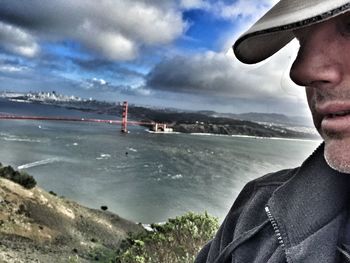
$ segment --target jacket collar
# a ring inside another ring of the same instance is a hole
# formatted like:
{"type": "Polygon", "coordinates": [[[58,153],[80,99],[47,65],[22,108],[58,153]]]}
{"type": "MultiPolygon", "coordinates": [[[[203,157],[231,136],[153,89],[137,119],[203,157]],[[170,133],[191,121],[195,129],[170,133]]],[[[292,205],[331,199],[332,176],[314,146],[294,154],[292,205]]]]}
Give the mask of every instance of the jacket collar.
{"type": "Polygon", "coordinates": [[[280,229],[286,249],[296,246],[304,240],[327,224],[339,215],[344,208],[348,197],[350,177],[350,175],[337,172],[328,166],[323,156],[324,148],[324,142],[318,148],[303,164],[292,178],[276,190],[268,202],[268,205],[280,229]]]}

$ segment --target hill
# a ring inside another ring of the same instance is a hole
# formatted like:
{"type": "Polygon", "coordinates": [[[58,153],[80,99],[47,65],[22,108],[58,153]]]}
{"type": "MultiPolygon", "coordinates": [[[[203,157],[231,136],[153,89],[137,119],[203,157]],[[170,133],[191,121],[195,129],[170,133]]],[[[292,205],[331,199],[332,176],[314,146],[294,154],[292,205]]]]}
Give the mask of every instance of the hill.
{"type": "Polygon", "coordinates": [[[139,225],[124,219],[115,214],[109,212],[86,208],[74,202],[47,192],[38,187],[27,189],[7,179],[0,178],[0,262],[79,262],[95,262],[106,253],[119,247],[122,240],[126,238],[129,232],[139,233],[145,230],[139,225]]]}

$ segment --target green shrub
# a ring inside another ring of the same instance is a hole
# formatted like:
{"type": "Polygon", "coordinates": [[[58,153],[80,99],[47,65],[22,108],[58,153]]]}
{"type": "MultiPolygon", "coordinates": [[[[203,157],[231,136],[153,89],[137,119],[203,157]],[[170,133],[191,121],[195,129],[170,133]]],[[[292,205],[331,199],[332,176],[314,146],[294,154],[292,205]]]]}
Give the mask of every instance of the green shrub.
{"type": "Polygon", "coordinates": [[[68,263],[80,263],[79,257],[76,255],[74,256],[69,256],[68,259],[68,263]]]}
{"type": "Polygon", "coordinates": [[[128,239],[123,241],[117,257],[117,263],[192,263],[199,251],[208,240],[212,239],[214,235],[217,231],[219,226],[217,218],[211,216],[206,213],[202,214],[188,213],[184,215],[170,220],[164,224],[151,224],[152,231],[148,231],[137,235],[130,235],[128,239]]]}
{"type": "Polygon", "coordinates": [[[49,193],[50,194],[54,196],[58,196],[57,195],[54,191],[50,190],[49,193]]]}
{"type": "Polygon", "coordinates": [[[115,263],[115,261],[117,253],[115,250],[100,245],[96,247],[95,247],[89,252],[89,256],[92,260],[97,261],[101,263],[115,263]]]}
{"type": "Polygon", "coordinates": [[[4,167],[0,165],[0,177],[2,177],[10,180],[14,182],[19,184],[28,189],[34,188],[36,184],[36,180],[31,176],[25,172],[22,172],[16,171],[10,166],[8,166],[4,167]]]}

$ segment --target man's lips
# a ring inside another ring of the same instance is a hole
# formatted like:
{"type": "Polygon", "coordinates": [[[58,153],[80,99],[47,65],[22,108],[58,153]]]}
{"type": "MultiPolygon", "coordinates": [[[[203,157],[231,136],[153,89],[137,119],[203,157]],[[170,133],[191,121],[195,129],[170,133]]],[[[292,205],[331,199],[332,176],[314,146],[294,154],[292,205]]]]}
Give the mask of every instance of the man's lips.
{"type": "Polygon", "coordinates": [[[350,114],[350,110],[346,110],[344,111],[339,111],[330,113],[325,115],[325,119],[326,118],[332,119],[340,117],[344,117],[350,114]]]}
{"type": "Polygon", "coordinates": [[[321,126],[322,130],[326,131],[335,132],[350,133],[350,102],[335,102],[321,105],[316,107],[316,112],[322,117],[321,126]]]}

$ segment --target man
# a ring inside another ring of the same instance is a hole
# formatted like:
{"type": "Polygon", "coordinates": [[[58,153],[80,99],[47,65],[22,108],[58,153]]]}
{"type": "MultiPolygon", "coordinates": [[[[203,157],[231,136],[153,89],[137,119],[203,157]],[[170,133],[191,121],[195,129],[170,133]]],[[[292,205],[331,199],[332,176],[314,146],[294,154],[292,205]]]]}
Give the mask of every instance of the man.
{"type": "Polygon", "coordinates": [[[296,36],[300,44],[300,49],[290,71],[290,77],[298,85],[305,86],[308,101],[315,126],[325,142],[298,168],[280,171],[260,178],[247,184],[235,202],[214,239],[205,246],[196,259],[196,263],[209,262],[261,263],[290,262],[314,263],[319,262],[350,262],[350,176],[350,1],[338,0],[282,0],[236,41],[233,48],[238,59],[245,63],[257,63],[272,55],[296,36]]]}

